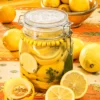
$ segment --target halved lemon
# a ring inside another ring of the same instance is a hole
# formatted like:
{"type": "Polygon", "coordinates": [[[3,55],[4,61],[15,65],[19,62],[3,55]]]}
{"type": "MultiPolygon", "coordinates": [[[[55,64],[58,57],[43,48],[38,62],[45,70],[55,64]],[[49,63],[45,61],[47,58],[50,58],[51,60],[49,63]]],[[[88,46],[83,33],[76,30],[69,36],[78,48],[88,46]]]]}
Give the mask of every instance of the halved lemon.
{"type": "Polygon", "coordinates": [[[35,92],[34,87],[32,84],[33,83],[30,83],[27,79],[18,77],[19,78],[15,78],[7,80],[4,85],[4,93],[6,100],[9,100],[7,99],[12,100],[23,100],[21,99],[25,100],[23,99],[28,100],[29,100],[29,98],[33,99],[34,97],[35,92]]]}
{"type": "Polygon", "coordinates": [[[45,96],[45,100],[76,100],[74,98],[74,94],[72,90],[66,87],[58,85],[53,85],[55,86],[51,86],[47,91],[45,96]]]}
{"type": "Polygon", "coordinates": [[[50,59],[54,58],[61,52],[62,48],[57,46],[58,47],[39,47],[33,46],[34,54],[41,59],[50,59]]]}
{"type": "Polygon", "coordinates": [[[21,54],[20,57],[20,63],[23,68],[28,72],[31,73],[35,73],[36,72],[38,67],[37,64],[36,60],[35,59],[31,54],[25,52],[21,54]]]}
{"type": "Polygon", "coordinates": [[[83,97],[86,92],[88,88],[88,85],[87,80],[83,73],[82,73],[78,71],[72,70],[70,71],[65,73],[60,82],[60,85],[63,86],[67,87],[73,90],[75,95],[75,99],[77,99],[83,97]]]}

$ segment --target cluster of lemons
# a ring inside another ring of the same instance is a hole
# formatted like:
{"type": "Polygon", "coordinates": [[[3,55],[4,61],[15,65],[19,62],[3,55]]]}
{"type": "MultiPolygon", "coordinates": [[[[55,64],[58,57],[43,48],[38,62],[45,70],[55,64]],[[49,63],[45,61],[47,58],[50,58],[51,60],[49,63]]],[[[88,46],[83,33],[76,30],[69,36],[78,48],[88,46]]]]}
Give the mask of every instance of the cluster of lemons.
{"type": "Polygon", "coordinates": [[[50,0],[52,1],[48,0],[42,0],[42,4],[41,2],[43,8],[44,7],[50,7],[57,8],[63,10],[67,12],[76,12],[88,10],[93,7],[93,6],[95,2],[95,0],[50,0]]]}
{"type": "MultiPolygon", "coordinates": [[[[11,53],[14,58],[19,58],[18,50],[19,46],[19,43],[22,31],[21,30],[16,28],[10,29],[8,28],[6,32],[4,34],[2,38],[3,45],[10,51],[10,55],[11,53]]],[[[14,6],[4,5],[0,7],[0,23],[4,24],[8,24],[13,22],[16,16],[16,11],[14,7],[12,7],[14,6]]]]}
{"type": "MultiPolygon", "coordinates": [[[[61,75],[62,75],[64,68],[64,62],[68,54],[67,50],[64,51],[60,45],[63,45],[63,49],[66,43],[62,39],[54,41],[43,42],[39,41],[40,42],[34,41],[29,39],[24,36],[20,42],[22,31],[18,29],[11,29],[7,31],[6,31],[3,37],[3,43],[7,49],[11,51],[15,51],[17,50],[21,51],[20,58],[21,73],[23,78],[11,79],[5,83],[4,88],[4,92],[5,96],[4,100],[10,99],[14,99],[31,100],[34,98],[35,91],[33,86],[43,89],[49,89],[46,93],[46,100],[50,100],[55,98],[53,92],[55,92],[56,96],[56,98],[63,100],[63,98],[70,98],[70,100],[72,100],[77,99],[81,97],[86,93],[88,85],[85,76],[79,72],[75,71],[70,71],[65,74],[64,75],[61,79],[60,83],[61,84],[56,86],[54,84],[58,82],[60,74],[61,75]],[[27,78],[33,83],[34,83],[34,86],[28,81],[27,78]],[[80,80],[82,80],[83,84],[80,84],[80,80]],[[54,85],[55,86],[49,87],[52,85],[54,85]],[[76,79],[79,78],[80,76],[80,79],[76,79]],[[75,83],[74,85],[72,84],[75,83]],[[13,88],[8,88],[11,87],[13,88]],[[63,90],[63,95],[62,93],[63,90]]],[[[86,45],[84,43],[82,40],[76,38],[72,38],[73,40],[73,58],[75,59],[79,59],[82,68],[89,72],[95,72],[100,71],[100,61],[99,63],[100,55],[100,44],[94,43],[86,45]]],[[[15,9],[9,6],[5,6],[0,8],[0,22],[5,23],[9,23],[13,21],[15,17],[15,9]]],[[[69,9],[69,5],[72,11],[71,4],[73,8],[74,6],[72,5],[80,4],[80,0],[61,0],[61,2],[66,4],[68,9],[69,9]],[[79,3],[74,3],[74,1],[76,1],[79,3]]],[[[56,3],[51,7],[55,7],[55,4],[59,3],[59,8],[63,9],[63,3],[61,6],[59,1],[55,0],[51,0],[56,3]]],[[[90,6],[90,1],[88,4],[88,0],[84,0],[84,1],[87,6],[86,5],[84,9],[90,9],[89,4],[90,6]]],[[[48,1],[49,3],[45,2],[48,0],[44,0],[42,1],[43,5],[49,4],[50,7],[51,5],[50,0],[48,1]]],[[[74,9],[73,11],[78,11],[74,9]]]]}
{"type": "MultiPolygon", "coordinates": [[[[78,71],[72,70],[73,71],[66,72],[63,76],[60,81],[60,84],[58,85],[49,86],[48,88],[49,88],[46,92],[45,96],[45,100],[54,100],[56,97],[56,100],[65,100],[66,97],[66,100],[68,99],[73,100],[78,99],[84,96],[87,91],[88,87],[88,83],[86,78],[84,74],[78,71]],[[80,81],[81,79],[81,83],[80,85],[80,81]]],[[[15,78],[9,79],[9,80],[5,82],[4,87],[4,100],[9,100],[7,99],[11,100],[13,99],[16,100],[33,100],[35,95],[35,91],[34,87],[37,83],[36,82],[33,84],[27,79],[26,78],[22,78],[18,77],[19,78],[15,78]],[[10,87],[12,88],[9,88],[10,87]]],[[[46,86],[45,82],[44,85],[42,82],[42,86],[43,84],[45,88],[46,86]]]]}
{"type": "MultiPolygon", "coordinates": [[[[42,47],[40,48],[36,46],[32,46],[32,50],[31,48],[27,48],[29,47],[28,45],[22,42],[22,44],[25,46],[21,46],[22,52],[21,56],[20,57],[21,69],[21,73],[22,77],[30,79],[34,86],[43,90],[45,90],[49,88],[52,85],[56,84],[59,81],[54,78],[53,79],[53,81],[51,81],[50,72],[48,75],[47,71],[52,72],[52,70],[56,72],[58,72],[53,74],[56,75],[52,77],[58,77],[62,74],[62,73],[64,69],[64,61],[62,60],[61,59],[62,58],[60,53],[62,49],[60,47],[54,48],[56,47],[51,48],[47,46],[46,48],[42,47]],[[48,54],[48,56],[44,56],[47,54],[48,54]],[[61,60],[57,61],[59,59],[61,60]]],[[[98,59],[100,59],[100,57],[98,52],[100,49],[100,45],[96,43],[88,44],[89,45],[85,44],[84,43],[81,39],[73,38],[72,37],[73,41],[73,55],[74,59],[79,59],[81,65],[83,69],[84,69],[89,72],[96,72],[100,70],[100,67],[97,65],[100,65],[98,59]],[[92,51],[94,52],[96,53],[92,53],[92,51]],[[92,55],[92,59],[91,57],[92,55]]],[[[67,57],[68,51],[65,53],[64,51],[64,58],[67,57]]]]}
{"type": "MultiPolygon", "coordinates": [[[[66,50],[62,50],[66,48],[63,44],[62,44],[58,46],[39,46],[31,44],[30,43],[29,41],[30,39],[28,41],[25,39],[24,39],[20,42],[19,49],[20,54],[21,52],[20,56],[21,72],[22,76],[25,77],[29,78],[35,85],[35,86],[39,88],[46,89],[51,85],[57,83],[59,80],[59,78],[56,78],[62,75],[64,68],[64,61],[67,57],[68,51],[66,50]],[[48,74],[47,72],[48,70],[48,74]]],[[[66,42],[62,42],[65,43],[66,45],[66,42]]]]}
{"type": "Polygon", "coordinates": [[[78,59],[80,63],[80,64],[82,67],[84,69],[88,72],[96,72],[100,71],[100,66],[99,68],[100,64],[99,60],[100,58],[100,51],[99,53],[100,48],[100,44],[98,43],[84,43],[81,39],[73,38],[73,59],[78,59]]]}
{"type": "MultiPolygon", "coordinates": [[[[88,47],[84,45],[84,43],[81,39],[73,38],[73,59],[80,59],[80,63],[83,68],[88,71],[91,72],[99,71],[100,69],[98,66],[100,65],[98,60],[96,60],[100,58],[98,58],[99,52],[98,53],[99,49],[99,45],[98,47],[99,44],[94,44],[94,45],[96,49],[94,50],[93,46],[91,49],[91,51],[93,51],[96,53],[88,52],[90,53],[86,53],[88,47]],[[82,51],[86,52],[84,54],[86,55],[82,55],[81,51],[82,51]],[[97,56],[96,54],[97,52],[97,56]],[[91,59],[91,63],[90,61],[91,59]],[[95,64],[96,63],[98,64],[95,64]],[[90,67],[87,67],[88,66],[90,67]]],[[[4,45],[8,50],[13,51],[17,51],[17,53],[13,55],[17,57],[17,58],[19,57],[18,53],[19,49],[19,47],[21,36],[22,31],[19,29],[10,29],[6,31],[3,36],[2,40],[4,45]]],[[[1,7],[0,8],[0,22],[3,23],[11,23],[14,19],[16,16],[16,10],[11,6],[3,6],[1,7]]],[[[41,42],[36,42],[36,41],[33,43],[33,41],[28,41],[28,39],[26,39],[26,37],[25,36],[26,41],[27,41],[31,44],[36,44],[34,45],[41,46],[39,45],[46,46],[46,48],[44,50],[48,51],[49,55],[51,55],[51,57],[53,57],[51,52],[54,50],[54,48],[50,51],[48,47],[52,45],[53,46],[58,46],[64,43],[63,39],[58,40],[54,41],[43,42],[39,41],[41,42]]],[[[57,0],[53,1],[43,0],[42,1],[45,6],[48,6],[47,4],[49,4],[49,6],[53,7],[56,7],[52,5],[53,3],[56,4],[57,2],[57,0]]],[[[56,58],[57,60],[60,56],[60,58],[64,59],[66,57],[64,56],[68,54],[67,50],[65,53],[64,51],[64,55],[63,58],[60,55],[59,51],[61,51],[60,48],[58,49],[55,50],[57,50],[59,54],[56,58]]],[[[77,1],[78,2],[78,0],[61,0],[61,2],[68,5],[71,1],[74,2],[74,1],[76,2],[77,1]]],[[[41,63],[41,62],[43,63],[41,64],[46,63],[46,62],[42,60],[42,61],[41,61],[38,56],[37,58],[39,52],[35,51],[35,52],[37,55],[35,59],[41,63]]],[[[92,6],[94,1],[96,0],[89,0],[89,4],[92,6]]],[[[88,46],[91,47],[90,43],[88,46]]],[[[74,5],[78,4],[80,3],[77,3],[74,5]]],[[[55,6],[58,7],[58,5],[55,6]]],[[[40,50],[39,47],[38,50],[40,50]]],[[[43,49],[44,48],[40,49],[43,50],[43,49]]],[[[85,0],[84,1],[85,3],[85,0]]],[[[43,59],[43,56],[42,57],[43,59]]]]}

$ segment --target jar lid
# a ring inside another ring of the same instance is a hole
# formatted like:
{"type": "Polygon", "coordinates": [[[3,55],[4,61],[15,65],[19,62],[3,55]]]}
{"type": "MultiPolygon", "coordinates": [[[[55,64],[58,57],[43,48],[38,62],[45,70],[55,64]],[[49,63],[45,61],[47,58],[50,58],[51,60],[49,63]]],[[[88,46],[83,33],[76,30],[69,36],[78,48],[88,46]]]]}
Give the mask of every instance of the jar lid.
{"type": "Polygon", "coordinates": [[[67,24],[68,24],[69,20],[68,22],[68,17],[67,13],[64,12],[60,10],[54,9],[50,9],[52,8],[48,9],[44,8],[46,9],[42,8],[40,9],[35,9],[27,12],[24,16],[24,24],[29,26],[32,27],[48,28],[52,27],[63,26],[67,24]]]}

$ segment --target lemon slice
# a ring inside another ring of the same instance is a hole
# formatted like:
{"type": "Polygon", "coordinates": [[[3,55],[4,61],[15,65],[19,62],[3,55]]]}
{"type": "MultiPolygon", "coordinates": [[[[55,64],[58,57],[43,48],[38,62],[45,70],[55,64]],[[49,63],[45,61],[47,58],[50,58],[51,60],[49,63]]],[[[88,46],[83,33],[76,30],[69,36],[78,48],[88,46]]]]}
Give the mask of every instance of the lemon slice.
{"type": "Polygon", "coordinates": [[[33,54],[38,54],[41,53],[39,54],[46,52],[51,48],[47,46],[48,47],[36,46],[35,45],[31,48],[33,49],[31,50],[33,54]]]}
{"type": "Polygon", "coordinates": [[[77,99],[83,97],[86,92],[88,88],[88,85],[87,80],[83,73],[82,73],[78,71],[73,70],[71,71],[70,71],[66,73],[65,73],[60,82],[61,86],[69,87],[69,88],[73,90],[75,95],[75,99],[77,99]]]}
{"type": "Polygon", "coordinates": [[[43,48],[42,46],[42,49],[40,48],[35,47],[37,46],[33,46],[33,48],[35,52],[36,56],[42,59],[51,59],[56,57],[61,51],[62,50],[61,47],[45,47],[43,48]]]}
{"type": "Polygon", "coordinates": [[[36,72],[38,67],[37,68],[37,63],[33,56],[30,54],[25,52],[21,54],[20,57],[20,63],[23,68],[28,72],[31,73],[35,73],[36,72]]]}
{"type": "Polygon", "coordinates": [[[5,82],[4,87],[4,94],[6,97],[7,98],[10,100],[21,100],[23,98],[30,97],[28,96],[33,95],[34,98],[34,95],[32,94],[35,94],[34,91],[35,93],[34,88],[34,87],[27,79],[23,78],[12,78],[14,79],[9,79],[9,80],[5,82]]]}
{"type": "Polygon", "coordinates": [[[53,85],[55,86],[51,86],[47,91],[45,97],[46,100],[74,100],[74,94],[72,90],[63,86],[57,85],[53,85]]]}
{"type": "Polygon", "coordinates": [[[34,55],[34,57],[39,64],[42,65],[48,65],[53,63],[60,59],[63,52],[61,48],[61,52],[59,52],[59,54],[55,57],[51,59],[42,59],[34,55]]]}

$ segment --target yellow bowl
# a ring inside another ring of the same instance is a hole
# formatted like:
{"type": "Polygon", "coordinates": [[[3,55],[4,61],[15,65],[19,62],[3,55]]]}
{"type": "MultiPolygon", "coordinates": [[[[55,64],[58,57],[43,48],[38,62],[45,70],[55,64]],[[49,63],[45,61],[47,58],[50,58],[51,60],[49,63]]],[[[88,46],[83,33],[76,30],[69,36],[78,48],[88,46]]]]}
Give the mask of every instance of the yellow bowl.
{"type": "Polygon", "coordinates": [[[72,28],[79,27],[82,23],[84,21],[87,19],[98,6],[98,4],[96,0],[94,1],[96,2],[94,2],[92,7],[91,8],[91,9],[85,11],[79,12],[66,12],[68,13],[68,17],[69,19],[73,24],[72,23],[72,28]]]}

